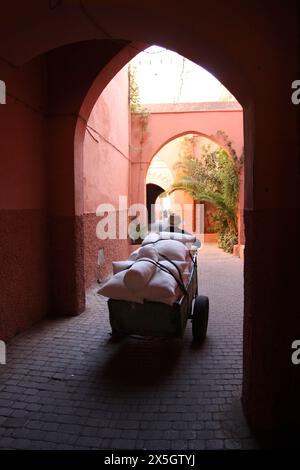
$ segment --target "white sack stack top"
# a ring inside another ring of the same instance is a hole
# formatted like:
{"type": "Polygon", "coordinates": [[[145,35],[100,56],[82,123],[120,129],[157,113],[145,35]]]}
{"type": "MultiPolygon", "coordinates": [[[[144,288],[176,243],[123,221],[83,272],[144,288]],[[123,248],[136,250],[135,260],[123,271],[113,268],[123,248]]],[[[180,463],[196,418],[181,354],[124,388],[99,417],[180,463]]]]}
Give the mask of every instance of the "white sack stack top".
{"type": "Polygon", "coordinates": [[[157,233],[153,232],[148,234],[144,240],[141,247],[136,250],[129,256],[128,260],[113,262],[113,276],[100,287],[98,293],[106,297],[117,300],[123,300],[140,303],[147,301],[161,302],[170,305],[174,304],[179,297],[185,293],[185,289],[192,270],[193,256],[197,253],[197,247],[192,244],[196,242],[196,238],[192,235],[184,234],[173,232],[163,232],[157,233]]]}

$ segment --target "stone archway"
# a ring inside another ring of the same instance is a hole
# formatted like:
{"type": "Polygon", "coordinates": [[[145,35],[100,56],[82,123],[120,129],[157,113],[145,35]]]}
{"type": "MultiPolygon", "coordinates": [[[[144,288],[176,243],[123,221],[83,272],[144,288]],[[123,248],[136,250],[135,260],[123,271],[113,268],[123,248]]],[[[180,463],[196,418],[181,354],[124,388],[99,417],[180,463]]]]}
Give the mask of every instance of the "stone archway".
{"type": "Polygon", "coordinates": [[[243,110],[239,103],[215,102],[217,103],[198,103],[151,105],[146,106],[149,113],[147,119],[146,130],[143,130],[142,122],[138,113],[133,113],[132,118],[132,160],[150,161],[157,152],[170,141],[186,134],[194,134],[206,136],[221,146],[224,144],[221,137],[218,137],[218,132],[222,131],[227,136],[238,156],[242,153],[244,144],[243,133],[243,110]],[[143,138],[143,145],[141,150],[139,144],[143,138]]]}

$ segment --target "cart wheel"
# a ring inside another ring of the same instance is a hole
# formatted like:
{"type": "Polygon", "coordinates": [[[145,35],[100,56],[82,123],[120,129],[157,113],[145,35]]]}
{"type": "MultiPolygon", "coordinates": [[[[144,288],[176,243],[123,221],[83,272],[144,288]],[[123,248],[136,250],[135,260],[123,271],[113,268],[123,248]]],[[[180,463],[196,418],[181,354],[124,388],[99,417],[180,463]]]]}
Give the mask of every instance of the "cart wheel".
{"type": "Polygon", "coordinates": [[[209,300],[207,296],[198,295],[195,300],[192,319],[192,330],[194,341],[198,343],[202,343],[206,336],[207,328],[208,324],[209,308],[209,300]]]}

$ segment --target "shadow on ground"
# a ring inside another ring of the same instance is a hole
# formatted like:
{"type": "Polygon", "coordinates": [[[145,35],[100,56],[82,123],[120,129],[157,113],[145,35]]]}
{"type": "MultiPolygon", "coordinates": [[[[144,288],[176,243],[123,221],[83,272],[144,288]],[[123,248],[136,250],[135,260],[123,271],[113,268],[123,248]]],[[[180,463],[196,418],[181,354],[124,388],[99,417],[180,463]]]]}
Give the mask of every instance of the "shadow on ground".
{"type": "Polygon", "coordinates": [[[98,379],[100,381],[104,380],[116,385],[131,386],[142,388],[151,385],[158,385],[167,381],[173,374],[176,368],[181,355],[183,346],[180,340],[160,339],[156,339],[124,338],[99,372],[98,379]]]}

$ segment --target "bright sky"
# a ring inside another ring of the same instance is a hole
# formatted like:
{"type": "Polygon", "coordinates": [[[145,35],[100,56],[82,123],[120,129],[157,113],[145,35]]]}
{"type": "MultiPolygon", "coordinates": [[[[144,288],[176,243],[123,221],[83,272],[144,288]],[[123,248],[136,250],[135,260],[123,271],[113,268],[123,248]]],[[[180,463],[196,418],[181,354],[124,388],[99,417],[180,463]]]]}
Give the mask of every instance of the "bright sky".
{"type": "Polygon", "coordinates": [[[232,101],[233,97],[225,87],[211,74],[201,67],[176,53],[157,46],[153,46],[138,54],[131,62],[136,68],[136,76],[140,94],[140,100],[141,104],[163,103],[221,101],[232,101]]]}

